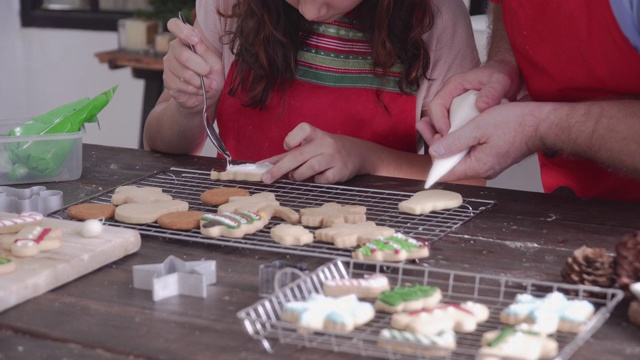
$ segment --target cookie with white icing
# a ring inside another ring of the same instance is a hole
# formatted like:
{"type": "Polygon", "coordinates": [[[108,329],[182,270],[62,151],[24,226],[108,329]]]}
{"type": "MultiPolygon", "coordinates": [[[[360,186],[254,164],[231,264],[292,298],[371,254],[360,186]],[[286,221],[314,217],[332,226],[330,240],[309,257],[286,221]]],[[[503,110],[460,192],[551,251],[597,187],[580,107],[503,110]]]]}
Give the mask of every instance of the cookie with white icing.
{"type": "Polygon", "coordinates": [[[61,246],[62,230],[60,229],[46,228],[39,226],[30,226],[24,228],[16,234],[15,239],[11,245],[11,252],[13,256],[20,257],[29,257],[37,255],[42,251],[47,251],[56,249],[61,246]]]}
{"type": "Polygon", "coordinates": [[[25,227],[35,225],[41,225],[43,218],[43,214],[36,212],[22,212],[18,214],[12,213],[0,213],[0,234],[10,234],[18,232],[25,227]]]}
{"type": "Polygon", "coordinates": [[[430,356],[446,356],[456,349],[456,337],[455,332],[451,330],[445,331],[432,335],[415,334],[411,332],[390,328],[386,328],[380,331],[377,343],[379,347],[392,350],[396,352],[405,353],[413,355],[430,356]]]}
{"type": "Polygon", "coordinates": [[[369,322],[375,315],[375,311],[372,305],[367,302],[362,302],[354,295],[349,295],[342,297],[327,297],[317,294],[313,294],[305,301],[300,301],[290,302],[284,305],[282,311],[282,320],[296,324],[303,330],[324,330],[340,332],[351,332],[357,327],[361,326],[369,322]]]}
{"type": "Polygon", "coordinates": [[[225,236],[235,238],[240,238],[246,235],[261,230],[268,222],[268,218],[262,214],[250,211],[240,211],[236,212],[231,212],[214,214],[212,213],[205,213],[200,220],[200,230],[202,234],[212,237],[225,236]]]}
{"type": "Polygon", "coordinates": [[[249,164],[229,165],[225,171],[219,172],[212,170],[211,173],[211,179],[216,180],[228,180],[251,181],[262,181],[262,175],[272,167],[274,166],[269,163],[247,163],[249,164]]]}
{"type": "Polygon", "coordinates": [[[414,285],[412,286],[400,286],[382,293],[378,296],[374,304],[376,310],[391,313],[416,311],[433,307],[437,305],[442,299],[442,295],[441,291],[438,287],[432,286],[414,285]]]}
{"type": "Polygon", "coordinates": [[[379,237],[373,240],[360,245],[352,252],[352,258],[360,260],[394,262],[403,261],[411,259],[415,259],[424,258],[429,256],[429,248],[426,241],[420,241],[410,237],[405,236],[399,232],[393,235],[385,237],[379,237]]]}
{"type": "Polygon", "coordinates": [[[390,286],[388,278],[382,274],[375,274],[362,278],[330,279],[323,283],[323,291],[326,296],[334,296],[332,297],[344,296],[352,294],[357,296],[360,299],[364,299],[369,298],[373,299],[379,296],[383,292],[389,290],[390,286]]]}
{"type": "Polygon", "coordinates": [[[434,211],[445,210],[455,208],[461,205],[464,202],[462,196],[458,193],[450,191],[433,189],[435,190],[426,190],[418,192],[409,199],[403,201],[398,204],[399,211],[415,215],[427,214],[434,211]]]}
{"type": "Polygon", "coordinates": [[[470,333],[476,330],[478,324],[486,321],[489,317],[489,310],[486,305],[469,301],[461,304],[439,304],[433,307],[416,311],[396,313],[392,315],[391,324],[392,327],[400,330],[405,330],[416,334],[431,335],[435,335],[444,331],[455,331],[461,333],[470,333]]]}
{"type": "Polygon", "coordinates": [[[476,360],[492,360],[506,358],[510,359],[533,360],[544,358],[551,358],[557,355],[558,351],[558,341],[541,334],[529,331],[518,330],[512,327],[502,329],[490,331],[483,334],[481,341],[482,346],[476,354],[476,360]]]}

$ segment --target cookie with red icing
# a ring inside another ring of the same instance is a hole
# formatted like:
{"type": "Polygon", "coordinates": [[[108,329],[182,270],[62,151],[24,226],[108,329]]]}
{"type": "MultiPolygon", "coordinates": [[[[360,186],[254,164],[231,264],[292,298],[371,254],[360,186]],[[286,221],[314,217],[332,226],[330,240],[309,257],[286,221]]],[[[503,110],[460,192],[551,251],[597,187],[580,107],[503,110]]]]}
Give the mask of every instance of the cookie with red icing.
{"type": "Polygon", "coordinates": [[[352,253],[352,258],[362,260],[394,262],[415,259],[424,258],[429,256],[429,248],[427,242],[408,237],[400,233],[396,233],[390,236],[377,238],[364,244],[359,245],[352,253]]]}
{"type": "Polygon", "coordinates": [[[212,237],[225,236],[235,238],[240,238],[246,235],[261,230],[268,222],[268,217],[261,213],[250,211],[238,211],[236,212],[230,212],[214,214],[212,213],[206,213],[201,217],[200,224],[200,230],[202,234],[212,237]]]}
{"type": "Polygon", "coordinates": [[[16,233],[25,227],[32,225],[41,225],[43,218],[43,214],[36,212],[22,212],[18,214],[10,213],[0,213],[0,234],[7,234],[16,233]]]}

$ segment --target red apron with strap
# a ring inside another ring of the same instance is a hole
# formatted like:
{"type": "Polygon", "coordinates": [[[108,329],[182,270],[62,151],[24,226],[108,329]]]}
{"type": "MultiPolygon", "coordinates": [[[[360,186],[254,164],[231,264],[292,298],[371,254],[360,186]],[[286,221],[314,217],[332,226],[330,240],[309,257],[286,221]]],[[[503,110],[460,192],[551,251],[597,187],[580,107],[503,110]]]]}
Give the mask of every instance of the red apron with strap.
{"type": "MultiPolygon", "coordinates": [[[[502,0],[501,4],[505,26],[514,53],[532,99],[536,101],[561,101],[565,102],[611,98],[633,94],[640,95],[640,56],[621,30],[607,0],[573,1],[545,0],[502,0]]],[[[539,153],[543,187],[547,193],[562,187],[570,187],[577,196],[613,200],[640,201],[640,179],[628,177],[597,165],[589,161],[569,158],[559,155],[551,157],[539,153]]]]}

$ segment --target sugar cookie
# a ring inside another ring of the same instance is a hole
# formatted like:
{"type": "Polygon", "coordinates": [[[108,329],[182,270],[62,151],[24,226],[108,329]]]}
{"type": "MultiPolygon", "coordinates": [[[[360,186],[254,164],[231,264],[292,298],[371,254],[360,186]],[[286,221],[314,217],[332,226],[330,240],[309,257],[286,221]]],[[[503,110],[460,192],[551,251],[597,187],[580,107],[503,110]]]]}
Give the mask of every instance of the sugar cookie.
{"type": "Polygon", "coordinates": [[[207,205],[216,206],[227,203],[231,197],[238,196],[250,196],[249,190],[238,188],[222,187],[224,188],[217,188],[208,190],[204,192],[200,195],[200,199],[203,203],[207,205]]]}
{"type": "Polygon", "coordinates": [[[459,305],[453,304],[439,304],[431,308],[408,312],[402,312],[393,314],[391,321],[391,326],[396,329],[409,331],[416,334],[431,335],[435,335],[444,331],[448,331],[453,330],[460,333],[470,333],[476,330],[478,324],[486,321],[489,317],[489,310],[486,305],[469,301],[459,305]]]}
{"type": "Polygon", "coordinates": [[[164,214],[158,217],[156,221],[160,227],[171,230],[182,230],[186,231],[199,228],[201,218],[204,214],[204,212],[198,211],[188,211],[180,211],[164,214]]]}
{"type": "Polygon", "coordinates": [[[165,201],[173,200],[171,196],[163,193],[163,189],[158,187],[121,186],[116,188],[112,196],[111,203],[116,206],[129,203],[143,203],[165,201]]]}
{"type": "Polygon", "coordinates": [[[589,319],[593,316],[595,309],[593,305],[589,301],[583,300],[568,300],[565,295],[559,292],[552,292],[541,298],[535,297],[529,294],[520,294],[516,295],[514,302],[503,310],[500,315],[500,319],[504,324],[514,325],[522,323],[527,323],[531,325],[527,329],[544,334],[551,334],[559,331],[576,333],[582,330],[589,319]]]}
{"type": "Polygon", "coordinates": [[[16,265],[12,258],[1,256],[0,257],[0,275],[7,274],[12,272],[16,269],[16,265]]]}
{"type": "Polygon", "coordinates": [[[331,296],[335,297],[348,295],[352,294],[356,295],[359,299],[370,298],[374,299],[380,295],[381,293],[390,289],[389,280],[385,275],[379,274],[373,274],[373,275],[363,278],[331,279],[328,280],[323,283],[323,291],[326,296],[331,296]]]}
{"type": "Polygon", "coordinates": [[[324,203],[321,207],[305,208],[300,210],[301,220],[302,224],[311,227],[329,227],[335,224],[348,223],[354,224],[361,223],[366,221],[366,207],[358,205],[341,205],[334,202],[324,203]]]}
{"type": "Polygon", "coordinates": [[[432,286],[412,285],[414,286],[399,286],[394,289],[386,291],[379,295],[376,300],[374,305],[376,310],[391,313],[406,311],[415,311],[433,307],[437,305],[442,300],[442,294],[439,288],[432,286]]]}
{"type": "Polygon", "coordinates": [[[139,203],[127,203],[117,207],[114,215],[115,219],[121,222],[131,224],[146,224],[155,222],[161,216],[168,213],[179,211],[187,211],[189,206],[187,202],[179,200],[170,200],[166,201],[162,201],[139,203]]]}
{"type": "Polygon", "coordinates": [[[268,218],[262,214],[250,211],[240,211],[236,212],[231,212],[214,214],[210,213],[205,213],[200,220],[200,229],[202,234],[212,237],[225,236],[235,238],[240,238],[246,235],[260,230],[267,224],[268,218]]]}
{"type": "Polygon", "coordinates": [[[305,301],[290,302],[285,304],[282,310],[282,317],[284,321],[296,324],[304,329],[313,330],[324,330],[340,332],[351,332],[357,327],[365,324],[375,317],[375,311],[372,305],[366,302],[360,302],[355,295],[350,295],[336,298],[323,296],[318,294],[313,294],[310,298],[305,301]]]}
{"type": "Polygon", "coordinates": [[[463,202],[462,196],[459,194],[454,192],[443,190],[426,190],[415,193],[410,199],[403,201],[398,204],[399,211],[415,215],[420,215],[429,213],[435,211],[450,209],[460,206],[463,202]]]}
{"type": "Polygon", "coordinates": [[[257,212],[264,207],[273,206],[278,206],[280,205],[276,198],[274,193],[268,192],[260,192],[262,193],[257,193],[250,196],[236,196],[230,197],[228,202],[219,206],[217,212],[221,213],[239,211],[250,211],[257,212]]]}
{"type": "Polygon", "coordinates": [[[38,225],[42,223],[43,215],[37,212],[22,212],[18,214],[10,213],[0,213],[0,234],[7,234],[16,233],[20,231],[23,227],[34,225],[38,225]]]}
{"type": "Polygon", "coordinates": [[[26,227],[16,234],[16,237],[11,246],[11,252],[13,256],[20,257],[28,257],[37,255],[40,251],[47,251],[56,249],[61,246],[62,230],[60,229],[45,228],[36,225],[26,227]]]}
{"type": "Polygon", "coordinates": [[[390,236],[377,238],[364,244],[359,245],[352,253],[352,257],[359,260],[382,261],[390,261],[388,262],[403,261],[409,259],[415,259],[424,258],[429,256],[429,249],[426,241],[419,241],[413,238],[405,236],[399,233],[390,236]]]}
{"type": "Polygon", "coordinates": [[[476,355],[476,360],[490,360],[506,358],[511,359],[533,360],[541,358],[552,358],[556,356],[558,352],[558,345],[557,341],[544,335],[533,332],[517,330],[511,327],[499,330],[495,330],[484,333],[481,340],[482,347],[478,351],[476,355]]]}
{"type": "Polygon", "coordinates": [[[113,218],[115,211],[116,207],[111,204],[89,203],[84,203],[80,204],[73,205],[67,208],[66,213],[69,218],[77,220],[85,220],[102,218],[107,219],[113,218]]]}
{"type": "Polygon", "coordinates": [[[250,164],[233,165],[229,165],[225,172],[211,171],[211,179],[216,180],[229,180],[252,181],[262,181],[262,175],[274,165],[267,163],[248,163],[250,164]]]}
{"type": "Polygon", "coordinates": [[[298,225],[286,224],[279,224],[275,226],[270,230],[271,238],[275,241],[283,245],[288,246],[301,246],[313,242],[314,235],[308,230],[302,226],[298,225]]]}
{"type": "Polygon", "coordinates": [[[446,356],[456,349],[456,336],[454,331],[450,330],[433,335],[414,334],[408,331],[404,331],[390,328],[385,328],[380,332],[378,340],[378,346],[382,348],[389,349],[397,352],[406,353],[413,355],[430,356],[446,356]]]}
{"type": "Polygon", "coordinates": [[[330,227],[319,229],[315,231],[315,239],[332,243],[339,248],[345,248],[354,247],[359,244],[363,244],[373,240],[379,237],[386,237],[394,234],[395,230],[389,227],[383,226],[378,226],[373,222],[370,221],[356,224],[344,223],[337,223],[330,227]]]}

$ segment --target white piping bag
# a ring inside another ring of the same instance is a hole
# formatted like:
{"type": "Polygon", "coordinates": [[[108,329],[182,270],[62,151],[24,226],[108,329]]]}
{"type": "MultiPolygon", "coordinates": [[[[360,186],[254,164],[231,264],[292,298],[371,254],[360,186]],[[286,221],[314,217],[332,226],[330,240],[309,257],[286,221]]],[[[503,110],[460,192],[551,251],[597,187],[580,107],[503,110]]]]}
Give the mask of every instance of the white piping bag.
{"type": "MultiPolygon", "coordinates": [[[[456,97],[452,101],[449,114],[451,125],[449,132],[450,133],[465,125],[471,119],[479,114],[475,104],[476,102],[477,90],[470,90],[465,93],[456,97]]],[[[460,162],[468,152],[469,148],[459,153],[445,158],[436,159],[433,163],[428,175],[425,185],[425,189],[428,189],[460,162]]]]}

